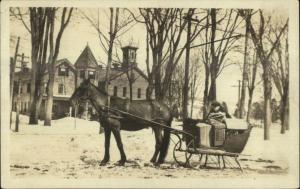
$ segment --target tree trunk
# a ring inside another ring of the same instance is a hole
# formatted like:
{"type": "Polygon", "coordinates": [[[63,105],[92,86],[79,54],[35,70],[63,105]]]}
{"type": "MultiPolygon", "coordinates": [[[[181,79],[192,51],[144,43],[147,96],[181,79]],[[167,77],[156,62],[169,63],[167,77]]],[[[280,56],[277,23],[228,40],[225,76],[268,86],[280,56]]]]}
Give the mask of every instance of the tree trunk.
{"type": "Polygon", "coordinates": [[[153,82],[149,81],[148,84],[148,86],[146,90],[146,98],[147,100],[151,100],[153,92],[154,87],[153,82]]]}
{"type": "Polygon", "coordinates": [[[212,73],[211,78],[211,83],[209,91],[208,100],[209,105],[211,102],[216,101],[216,79],[213,75],[212,73]]]}
{"type": "Polygon", "coordinates": [[[130,101],[134,100],[133,99],[133,86],[132,82],[129,82],[130,98],[130,101]]]}
{"type": "Polygon", "coordinates": [[[205,68],[205,85],[203,99],[203,114],[202,118],[205,119],[208,113],[208,97],[209,81],[209,72],[208,68],[205,68]]]}
{"type": "Polygon", "coordinates": [[[286,130],[289,130],[290,126],[289,128],[289,100],[288,95],[285,100],[284,112],[283,117],[283,125],[286,130]]]}
{"type": "Polygon", "coordinates": [[[183,119],[189,118],[188,117],[188,108],[189,90],[189,73],[190,67],[189,63],[190,53],[190,42],[191,24],[191,17],[190,15],[185,19],[188,19],[187,32],[187,40],[186,45],[187,43],[186,51],[185,68],[184,82],[183,91],[183,119]]]}
{"type": "Polygon", "coordinates": [[[49,73],[49,78],[48,83],[47,87],[48,85],[47,98],[46,105],[45,110],[46,108],[45,115],[44,126],[51,126],[52,115],[53,99],[53,91],[54,79],[54,75],[50,76],[50,70],[49,73]]]}
{"type": "Polygon", "coordinates": [[[38,72],[36,58],[34,58],[37,54],[37,50],[36,50],[33,48],[37,46],[35,45],[33,45],[32,51],[35,51],[31,53],[32,55],[32,65],[31,82],[30,100],[30,109],[29,120],[29,124],[35,125],[33,124],[38,124],[38,117],[37,112],[39,112],[39,109],[36,109],[39,107],[38,102],[38,91],[37,91],[39,86],[36,82],[37,72],[38,72]]]}
{"type": "Polygon", "coordinates": [[[270,138],[270,127],[272,123],[271,119],[272,115],[271,110],[271,106],[272,88],[272,83],[270,70],[270,61],[269,63],[266,59],[263,64],[263,76],[264,82],[263,80],[264,86],[264,126],[264,140],[269,140],[270,138]]]}
{"type": "MultiPolygon", "coordinates": [[[[40,91],[41,85],[41,79],[33,79],[32,78],[31,83],[35,83],[35,85],[33,87],[31,84],[31,88],[35,89],[34,90],[34,95],[31,96],[31,106],[30,111],[29,124],[36,125],[34,124],[38,124],[39,113],[40,111],[40,107],[42,99],[42,91],[40,91]]],[[[34,77],[39,77],[40,74],[38,74],[34,77]]]]}
{"type": "Polygon", "coordinates": [[[248,74],[249,70],[248,65],[249,67],[248,58],[249,54],[248,49],[249,28],[250,19],[251,13],[249,14],[248,12],[246,19],[246,26],[245,39],[244,56],[243,74],[242,80],[241,97],[239,104],[239,118],[244,118],[245,114],[245,104],[246,92],[246,88],[248,80],[248,74]]]}
{"type": "Polygon", "coordinates": [[[211,102],[216,100],[216,83],[218,68],[218,58],[216,52],[215,45],[216,29],[217,24],[216,19],[216,9],[214,8],[212,9],[211,10],[211,47],[210,45],[211,53],[211,65],[210,69],[211,83],[209,91],[208,99],[208,103],[212,103],[211,102]]]}
{"type": "Polygon", "coordinates": [[[191,89],[191,101],[190,114],[191,119],[193,116],[194,100],[195,98],[194,94],[192,94],[193,93],[191,89]]]}
{"type": "Polygon", "coordinates": [[[281,116],[280,115],[281,121],[281,133],[284,134],[286,130],[289,130],[289,105],[288,94],[288,90],[285,90],[282,96],[281,101],[281,110],[280,114],[281,116]]]}
{"type": "Polygon", "coordinates": [[[10,114],[10,127],[11,129],[12,119],[13,104],[14,88],[14,78],[16,63],[18,53],[20,37],[18,37],[17,42],[15,53],[15,54],[14,58],[11,58],[10,61],[10,103],[11,107],[10,114]]]}
{"type": "Polygon", "coordinates": [[[155,96],[157,100],[163,100],[164,98],[164,94],[162,92],[162,86],[161,88],[162,82],[161,84],[162,80],[161,77],[162,77],[161,73],[162,55],[162,51],[158,51],[157,56],[157,66],[154,74],[155,78],[155,96]]]}
{"type": "Polygon", "coordinates": [[[253,90],[249,91],[248,108],[246,120],[248,123],[250,120],[250,119],[252,108],[252,104],[253,94],[253,90]]]}

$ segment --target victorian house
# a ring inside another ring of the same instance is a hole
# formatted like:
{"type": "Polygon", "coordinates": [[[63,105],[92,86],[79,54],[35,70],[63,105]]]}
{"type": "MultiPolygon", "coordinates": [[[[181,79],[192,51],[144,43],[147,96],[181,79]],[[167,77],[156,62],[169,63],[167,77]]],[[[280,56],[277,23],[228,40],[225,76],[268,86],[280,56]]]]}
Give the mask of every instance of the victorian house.
{"type": "MultiPolygon", "coordinates": [[[[93,84],[103,89],[106,79],[106,68],[98,64],[89,46],[87,45],[73,65],[68,59],[61,59],[56,62],[56,69],[54,86],[53,91],[53,118],[60,118],[72,114],[72,109],[69,102],[69,99],[75,90],[83,80],[89,78],[93,84]]],[[[108,93],[111,95],[117,96],[121,98],[126,98],[134,100],[142,100],[146,99],[146,91],[148,83],[147,80],[147,76],[139,69],[136,61],[137,51],[137,47],[127,46],[122,48],[123,54],[123,61],[119,63],[113,63],[109,80],[109,88],[108,93]]],[[[16,109],[18,91],[20,92],[19,98],[20,112],[26,114],[29,112],[30,91],[31,69],[23,65],[20,71],[15,73],[14,82],[15,91],[14,89],[13,109],[16,109]],[[20,90],[18,90],[19,84],[20,82],[20,90]]],[[[87,112],[93,111],[91,105],[87,104],[78,110],[78,115],[81,116],[88,117],[87,112]]],[[[44,118],[45,103],[47,99],[45,90],[41,106],[40,117],[44,118]]],[[[48,75],[47,77],[47,70],[43,80],[45,87],[48,75]]]]}

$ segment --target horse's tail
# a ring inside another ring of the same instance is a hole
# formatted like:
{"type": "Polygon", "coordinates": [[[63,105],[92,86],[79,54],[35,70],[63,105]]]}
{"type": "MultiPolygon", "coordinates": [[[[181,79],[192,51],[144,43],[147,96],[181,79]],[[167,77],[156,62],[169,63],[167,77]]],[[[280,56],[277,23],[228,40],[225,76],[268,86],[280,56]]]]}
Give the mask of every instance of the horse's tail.
{"type": "MultiPolygon", "coordinates": [[[[170,134],[171,136],[170,130],[169,128],[165,128],[163,137],[161,150],[160,154],[160,158],[159,161],[162,162],[164,161],[167,155],[170,142],[170,134]]],[[[177,118],[179,117],[179,110],[177,104],[175,104],[170,108],[169,109],[169,119],[167,123],[167,126],[171,127],[172,122],[174,117],[177,118]]]]}
{"type": "MultiPolygon", "coordinates": [[[[168,128],[164,128],[164,131],[163,136],[161,149],[160,154],[158,161],[159,163],[163,163],[167,155],[170,142],[170,134],[171,136],[170,129],[168,128]]],[[[171,125],[172,119],[171,119],[168,124],[169,127],[171,127],[171,125]]]]}

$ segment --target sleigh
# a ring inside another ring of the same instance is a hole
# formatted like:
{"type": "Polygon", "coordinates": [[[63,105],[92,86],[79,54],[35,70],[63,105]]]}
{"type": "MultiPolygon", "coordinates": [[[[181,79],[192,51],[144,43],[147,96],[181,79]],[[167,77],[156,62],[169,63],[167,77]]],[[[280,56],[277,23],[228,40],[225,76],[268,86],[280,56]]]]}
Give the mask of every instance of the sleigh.
{"type": "Polygon", "coordinates": [[[178,140],[173,150],[173,155],[175,160],[179,165],[186,166],[195,167],[193,168],[207,167],[208,164],[213,164],[220,168],[233,167],[232,158],[241,170],[243,170],[238,160],[238,158],[241,154],[243,150],[246,145],[252,128],[246,121],[238,119],[227,119],[226,123],[226,127],[215,127],[202,120],[186,119],[183,124],[183,131],[190,134],[183,134],[178,140]]]}

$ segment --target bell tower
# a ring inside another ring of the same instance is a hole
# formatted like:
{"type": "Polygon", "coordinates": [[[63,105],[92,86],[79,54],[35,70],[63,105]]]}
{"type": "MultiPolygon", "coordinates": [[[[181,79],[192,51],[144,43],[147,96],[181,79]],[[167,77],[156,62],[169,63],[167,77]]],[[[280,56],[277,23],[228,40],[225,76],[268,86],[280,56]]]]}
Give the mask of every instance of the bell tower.
{"type": "Polygon", "coordinates": [[[137,47],[129,46],[124,46],[126,47],[122,47],[123,55],[123,61],[122,65],[123,69],[125,66],[125,68],[129,66],[133,66],[133,67],[137,66],[136,59],[136,54],[137,56],[136,52],[138,48],[137,47]]]}

